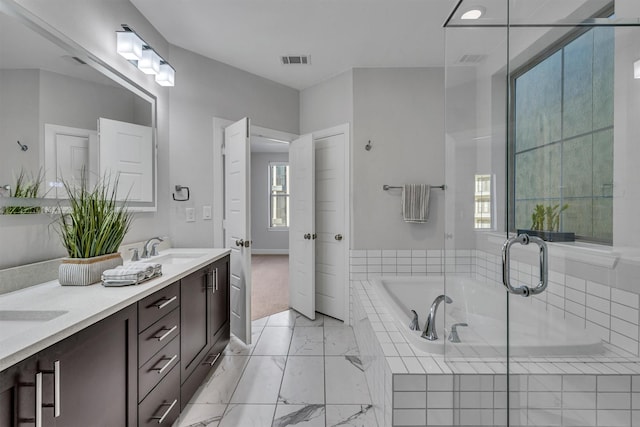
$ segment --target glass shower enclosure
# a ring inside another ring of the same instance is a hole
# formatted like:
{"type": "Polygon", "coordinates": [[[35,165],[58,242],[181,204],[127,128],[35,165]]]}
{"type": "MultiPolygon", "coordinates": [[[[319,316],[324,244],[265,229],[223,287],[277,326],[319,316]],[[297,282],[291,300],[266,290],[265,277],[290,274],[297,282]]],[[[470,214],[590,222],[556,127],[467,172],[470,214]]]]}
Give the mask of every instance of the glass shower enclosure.
{"type": "Polygon", "coordinates": [[[453,402],[455,426],[640,426],[640,402],[639,323],[640,264],[639,260],[640,143],[640,0],[459,0],[445,23],[446,183],[446,255],[445,292],[454,302],[445,306],[445,360],[454,373],[453,402]],[[455,259],[460,253],[474,258],[472,273],[456,271],[455,259]]]}

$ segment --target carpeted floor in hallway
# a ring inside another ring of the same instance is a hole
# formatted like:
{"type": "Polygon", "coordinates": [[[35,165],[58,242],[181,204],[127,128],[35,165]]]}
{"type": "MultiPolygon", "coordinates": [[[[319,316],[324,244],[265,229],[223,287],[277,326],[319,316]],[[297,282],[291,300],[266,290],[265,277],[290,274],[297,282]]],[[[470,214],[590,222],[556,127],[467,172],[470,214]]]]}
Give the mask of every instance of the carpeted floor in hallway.
{"type": "Polygon", "coordinates": [[[251,304],[252,320],[258,319],[289,309],[289,259],[288,255],[252,255],[252,300],[251,304]]]}

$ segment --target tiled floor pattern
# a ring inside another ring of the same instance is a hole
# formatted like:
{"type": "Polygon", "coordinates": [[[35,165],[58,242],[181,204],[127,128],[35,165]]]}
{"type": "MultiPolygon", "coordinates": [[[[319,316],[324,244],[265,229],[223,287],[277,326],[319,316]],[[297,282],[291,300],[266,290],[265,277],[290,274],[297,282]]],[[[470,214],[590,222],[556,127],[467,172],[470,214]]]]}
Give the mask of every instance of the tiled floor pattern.
{"type": "Polygon", "coordinates": [[[293,311],[289,310],[253,322],[253,345],[246,346],[233,336],[217,368],[205,381],[184,410],[174,427],[327,427],[331,426],[352,427],[377,427],[364,373],[352,328],[337,320],[319,314],[311,321],[293,311]]]}

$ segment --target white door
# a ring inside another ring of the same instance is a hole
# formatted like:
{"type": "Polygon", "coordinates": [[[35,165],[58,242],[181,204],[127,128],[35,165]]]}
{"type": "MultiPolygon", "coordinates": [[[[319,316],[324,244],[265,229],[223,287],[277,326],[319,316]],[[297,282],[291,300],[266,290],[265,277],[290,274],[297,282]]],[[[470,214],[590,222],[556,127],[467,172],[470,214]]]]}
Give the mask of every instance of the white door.
{"type": "Polygon", "coordinates": [[[118,187],[117,191],[118,199],[126,198],[130,201],[139,202],[152,202],[154,193],[153,180],[153,147],[152,128],[135,124],[107,119],[99,118],[98,123],[100,154],[99,158],[100,166],[100,176],[118,180],[118,187]]]}
{"type": "Polygon", "coordinates": [[[291,142],[289,149],[290,185],[290,199],[289,253],[289,289],[290,307],[312,320],[315,319],[315,236],[315,155],[312,134],[301,137],[291,142]]]}
{"type": "Polygon", "coordinates": [[[250,120],[245,118],[225,128],[224,134],[225,164],[225,247],[231,249],[231,289],[230,293],[231,315],[231,332],[247,344],[251,343],[251,246],[250,165],[250,120]]]}
{"type": "Polygon", "coordinates": [[[82,184],[81,180],[83,173],[88,180],[87,184],[92,185],[94,177],[97,173],[98,166],[97,132],[93,130],[74,128],[50,124],[45,124],[45,144],[44,161],[46,189],[45,197],[56,198],[67,198],[66,191],[62,185],[63,180],[72,186],[78,186],[82,184]]]}
{"type": "Polygon", "coordinates": [[[331,130],[314,133],[315,159],[315,202],[316,222],[315,226],[317,237],[315,250],[316,254],[316,311],[343,320],[347,319],[348,309],[348,272],[346,268],[348,256],[348,194],[349,190],[348,167],[348,126],[342,126],[331,130]]]}

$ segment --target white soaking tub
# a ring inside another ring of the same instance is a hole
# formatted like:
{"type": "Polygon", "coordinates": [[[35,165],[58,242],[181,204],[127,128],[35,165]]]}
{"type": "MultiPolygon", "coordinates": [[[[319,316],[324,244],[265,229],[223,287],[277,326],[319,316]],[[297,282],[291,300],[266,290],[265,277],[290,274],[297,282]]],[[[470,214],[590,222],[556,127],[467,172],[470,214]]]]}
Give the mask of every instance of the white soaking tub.
{"type": "MultiPolygon", "coordinates": [[[[454,301],[450,304],[440,303],[436,319],[436,331],[440,339],[429,341],[420,337],[421,331],[412,331],[409,327],[412,317],[411,309],[419,314],[419,327],[423,329],[431,304],[437,296],[444,293],[444,276],[422,277],[384,277],[370,280],[378,296],[389,309],[399,328],[418,353],[444,354],[446,344],[447,355],[471,357],[502,357],[506,355],[507,328],[506,321],[506,291],[499,284],[481,283],[469,278],[447,275],[446,294],[454,301]],[[452,323],[468,323],[467,327],[458,327],[459,344],[447,340],[452,323]]],[[[529,298],[510,295],[510,357],[533,356],[574,356],[598,354],[604,351],[601,339],[582,328],[571,325],[563,319],[553,315],[545,309],[544,303],[535,303],[529,298]]]]}

